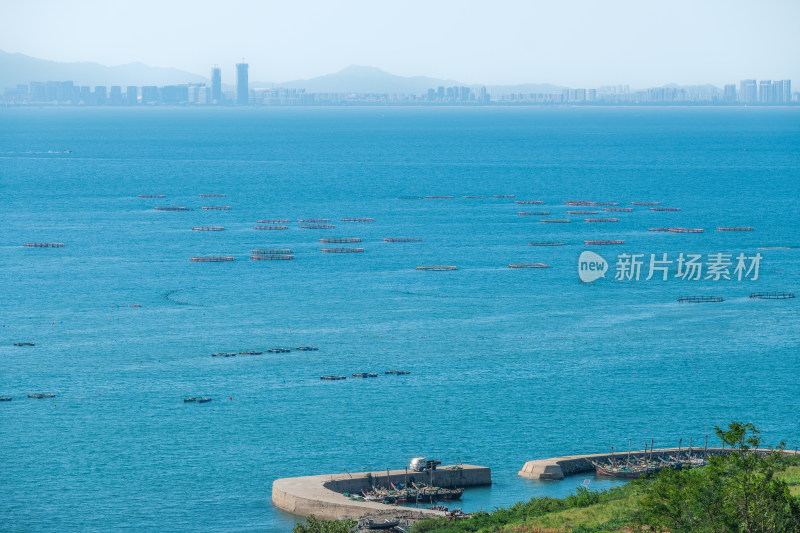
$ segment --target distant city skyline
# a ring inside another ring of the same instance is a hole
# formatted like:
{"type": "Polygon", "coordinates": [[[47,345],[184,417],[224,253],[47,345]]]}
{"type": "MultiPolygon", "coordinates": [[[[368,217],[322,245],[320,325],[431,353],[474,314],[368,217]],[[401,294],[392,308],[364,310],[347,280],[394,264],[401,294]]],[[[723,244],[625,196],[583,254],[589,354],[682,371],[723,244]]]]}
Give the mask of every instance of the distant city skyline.
{"type": "Polygon", "coordinates": [[[358,0],[330,3],[311,0],[299,4],[232,0],[221,8],[215,3],[141,0],[134,10],[95,0],[66,4],[52,0],[34,0],[6,4],[0,23],[0,49],[63,62],[90,61],[113,66],[139,61],[148,65],[178,68],[208,77],[211,64],[220,66],[223,83],[232,84],[236,79],[235,63],[250,63],[249,80],[266,83],[305,79],[337,71],[351,64],[372,65],[402,76],[424,75],[473,84],[550,83],[573,87],[597,87],[622,83],[638,88],[677,84],[711,83],[720,87],[746,75],[756,79],[800,79],[800,64],[794,56],[800,47],[800,34],[795,27],[800,17],[800,2],[789,0],[766,0],[757,5],[741,1],[704,1],[674,0],[667,5],[629,0],[601,2],[578,0],[565,4],[500,0],[492,3],[410,0],[402,4],[383,4],[358,0]]]}

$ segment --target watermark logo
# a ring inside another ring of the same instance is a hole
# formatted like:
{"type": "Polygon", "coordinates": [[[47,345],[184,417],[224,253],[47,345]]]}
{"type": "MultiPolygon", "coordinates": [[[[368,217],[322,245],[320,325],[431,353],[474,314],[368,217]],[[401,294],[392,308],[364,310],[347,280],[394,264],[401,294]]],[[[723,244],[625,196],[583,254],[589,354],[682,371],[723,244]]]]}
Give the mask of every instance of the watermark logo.
{"type": "MultiPolygon", "coordinates": [[[[662,280],[677,279],[685,281],[741,281],[745,280],[758,281],[763,257],[760,253],[749,255],[742,253],[710,253],[706,255],[699,253],[682,253],[673,256],[667,254],[619,253],[614,264],[614,274],[613,278],[615,282],[662,280]]],[[[582,282],[589,283],[604,277],[610,266],[602,256],[590,251],[583,251],[579,258],[579,276],[582,282]]]]}
{"type": "Polygon", "coordinates": [[[591,251],[585,251],[580,254],[578,262],[578,271],[581,281],[585,283],[590,283],[604,276],[609,267],[607,262],[603,257],[596,253],[591,251]]]}

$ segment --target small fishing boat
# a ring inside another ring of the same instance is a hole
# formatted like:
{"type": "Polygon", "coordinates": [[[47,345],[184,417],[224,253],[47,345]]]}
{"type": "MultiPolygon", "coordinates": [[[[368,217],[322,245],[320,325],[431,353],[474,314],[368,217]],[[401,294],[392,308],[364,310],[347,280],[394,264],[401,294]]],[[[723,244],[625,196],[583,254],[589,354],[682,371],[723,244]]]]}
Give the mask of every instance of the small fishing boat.
{"type": "Polygon", "coordinates": [[[184,398],[183,401],[186,403],[192,402],[199,403],[203,403],[210,402],[212,398],[208,397],[192,397],[188,398],[184,398]]]}
{"type": "Polygon", "coordinates": [[[33,342],[13,342],[14,346],[33,346],[36,344],[33,342]]]}
{"type": "Polygon", "coordinates": [[[400,524],[399,520],[391,520],[386,519],[382,522],[377,522],[369,518],[367,525],[368,529],[373,530],[386,530],[395,528],[400,524]]]}
{"type": "Polygon", "coordinates": [[[12,401],[13,398],[11,397],[4,396],[0,396],[0,401],[12,401]]]}

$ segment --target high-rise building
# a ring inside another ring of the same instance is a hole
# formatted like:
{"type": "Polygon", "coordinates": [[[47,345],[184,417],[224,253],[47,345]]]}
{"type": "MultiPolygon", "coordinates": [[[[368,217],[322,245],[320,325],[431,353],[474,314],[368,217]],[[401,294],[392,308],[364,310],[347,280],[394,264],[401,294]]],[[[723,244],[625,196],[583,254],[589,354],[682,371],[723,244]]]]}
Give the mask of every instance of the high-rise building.
{"type": "Polygon", "coordinates": [[[237,76],[237,105],[248,105],[249,101],[248,71],[249,65],[246,63],[236,64],[237,76]]]}
{"type": "Polygon", "coordinates": [[[757,84],[755,79],[749,79],[747,80],[741,80],[740,85],[740,91],[739,98],[742,103],[756,103],[758,100],[758,95],[757,84]]]}
{"type": "Polygon", "coordinates": [[[95,105],[102,105],[106,104],[107,98],[107,86],[95,86],[94,93],[95,105]]]}
{"type": "Polygon", "coordinates": [[[792,100],[791,84],[791,80],[787,79],[782,81],[782,90],[781,103],[790,103],[792,100]]]}
{"type": "Polygon", "coordinates": [[[735,103],[737,100],[736,88],[735,84],[729,84],[724,86],[724,101],[728,103],[735,103]]]}
{"type": "Polygon", "coordinates": [[[212,79],[211,92],[211,97],[212,103],[217,104],[221,104],[222,102],[221,68],[215,66],[212,70],[211,81],[212,79]]]}
{"type": "Polygon", "coordinates": [[[758,88],[758,102],[762,104],[768,104],[772,103],[772,84],[771,80],[760,80],[758,88]]]}
{"type": "Polygon", "coordinates": [[[129,105],[134,105],[138,104],[138,86],[127,86],[126,91],[126,103],[129,105]]]}
{"type": "Polygon", "coordinates": [[[111,86],[110,89],[110,93],[109,95],[111,105],[120,105],[123,103],[122,90],[122,86],[111,86]]]}

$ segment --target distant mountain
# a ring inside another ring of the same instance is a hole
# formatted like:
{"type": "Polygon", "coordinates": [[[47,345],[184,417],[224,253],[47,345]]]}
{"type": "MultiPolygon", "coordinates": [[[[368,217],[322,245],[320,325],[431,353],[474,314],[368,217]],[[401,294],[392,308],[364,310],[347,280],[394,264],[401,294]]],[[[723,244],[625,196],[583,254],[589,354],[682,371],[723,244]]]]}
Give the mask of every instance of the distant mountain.
{"type": "Polygon", "coordinates": [[[199,75],[173,68],[151,67],[138,62],[116,66],[107,66],[90,62],[63,63],[35,58],[18,53],[8,53],[0,50],[0,90],[20,84],[27,84],[33,81],[72,81],[77,85],[118,85],[122,86],[133,85],[155,85],[159,86],[184,83],[210,83],[209,79],[199,75]]]}
{"type": "Polygon", "coordinates": [[[409,77],[396,76],[375,67],[359,66],[354,65],[345,68],[335,73],[305,80],[295,80],[274,84],[278,87],[289,88],[302,88],[311,93],[398,93],[423,94],[430,88],[435,88],[439,86],[446,86],[467,85],[453,80],[445,80],[421,76],[409,77]]]}

